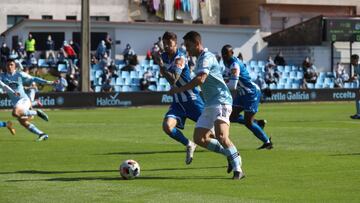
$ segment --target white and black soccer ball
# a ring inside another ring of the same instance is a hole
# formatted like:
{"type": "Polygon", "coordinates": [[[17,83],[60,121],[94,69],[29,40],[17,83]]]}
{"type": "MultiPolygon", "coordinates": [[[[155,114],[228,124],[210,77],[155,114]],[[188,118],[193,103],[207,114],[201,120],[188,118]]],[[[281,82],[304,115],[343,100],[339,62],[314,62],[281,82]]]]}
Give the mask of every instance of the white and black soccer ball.
{"type": "Polygon", "coordinates": [[[140,165],[134,160],[125,160],[120,166],[119,170],[122,178],[127,180],[132,179],[139,176],[140,174],[140,165]]]}

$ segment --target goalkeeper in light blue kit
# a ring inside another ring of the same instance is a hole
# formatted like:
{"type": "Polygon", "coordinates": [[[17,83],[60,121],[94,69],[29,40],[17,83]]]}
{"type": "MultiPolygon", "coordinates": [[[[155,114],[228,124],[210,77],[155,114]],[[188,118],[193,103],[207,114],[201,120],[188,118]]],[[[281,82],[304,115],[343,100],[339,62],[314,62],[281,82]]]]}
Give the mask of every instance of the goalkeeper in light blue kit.
{"type": "Polygon", "coordinates": [[[170,94],[182,92],[192,89],[197,86],[200,86],[202,91],[205,103],[205,107],[196,124],[194,135],[194,140],[196,144],[215,152],[225,155],[230,163],[228,167],[228,173],[233,171],[233,179],[238,180],[245,177],[241,167],[241,158],[236,147],[229,138],[229,132],[230,122],[229,118],[232,110],[232,96],[222,77],[222,70],[214,54],[211,53],[203,47],[200,34],[194,31],[190,31],[183,37],[185,46],[190,56],[197,56],[197,62],[194,71],[196,75],[190,82],[180,87],[172,87],[170,94]],[[214,128],[216,139],[212,139],[211,135],[214,128]]]}
{"type": "Polygon", "coordinates": [[[233,55],[234,53],[231,45],[225,45],[221,51],[223,60],[225,67],[225,75],[230,78],[227,84],[230,90],[237,90],[236,95],[234,99],[233,105],[233,109],[232,113],[230,117],[230,121],[238,123],[243,124],[260,140],[264,143],[257,149],[273,149],[273,144],[270,139],[265,132],[258,123],[260,121],[255,121],[255,115],[258,111],[258,107],[260,102],[261,97],[261,93],[260,89],[256,84],[251,81],[251,78],[244,64],[237,58],[233,55]],[[243,110],[245,117],[240,114],[243,110]]]}
{"type": "Polygon", "coordinates": [[[16,92],[15,93],[8,91],[8,96],[10,97],[13,107],[12,115],[18,119],[19,123],[31,132],[38,136],[38,141],[40,141],[48,139],[48,135],[37,128],[34,124],[30,123],[30,121],[33,117],[33,116],[37,115],[44,120],[48,122],[48,117],[43,111],[39,110],[32,110],[31,102],[28,96],[24,90],[23,83],[25,80],[35,82],[41,84],[45,84],[52,85],[55,83],[52,81],[48,81],[37,77],[33,77],[26,73],[21,71],[16,71],[16,65],[14,59],[8,59],[6,66],[6,72],[0,74],[0,80],[16,92]]]}

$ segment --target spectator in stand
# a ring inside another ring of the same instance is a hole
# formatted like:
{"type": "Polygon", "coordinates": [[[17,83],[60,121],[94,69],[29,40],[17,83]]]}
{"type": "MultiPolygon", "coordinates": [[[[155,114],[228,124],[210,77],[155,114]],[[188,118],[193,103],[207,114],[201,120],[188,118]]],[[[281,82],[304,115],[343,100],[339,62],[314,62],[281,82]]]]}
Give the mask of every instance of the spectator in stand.
{"type": "Polygon", "coordinates": [[[68,74],[67,73],[66,78],[68,85],[68,91],[78,91],[78,89],[79,83],[77,78],[75,74],[68,74]]]}
{"type": "Polygon", "coordinates": [[[10,51],[9,47],[7,47],[6,43],[2,43],[2,45],[0,49],[0,57],[1,67],[5,68],[6,63],[10,55],[10,51]]]}
{"type": "Polygon", "coordinates": [[[99,60],[99,64],[100,70],[104,70],[102,71],[108,70],[108,68],[111,64],[112,60],[108,57],[107,53],[105,52],[102,58],[99,60]]]}
{"type": "Polygon", "coordinates": [[[46,52],[45,50],[46,60],[48,60],[50,56],[51,57],[54,59],[55,59],[55,51],[54,53],[55,47],[55,43],[52,39],[51,35],[48,35],[48,38],[46,42],[46,52]]]}
{"type": "Polygon", "coordinates": [[[129,62],[130,57],[137,54],[135,52],[131,47],[130,44],[127,44],[126,47],[123,52],[123,55],[125,63],[126,64],[130,63],[129,62]]]}
{"type": "Polygon", "coordinates": [[[74,42],[72,41],[74,40],[70,40],[69,45],[70,43],[70,45],[73,49],[74,50],[77,57],[78,58],[79,58],[78,55],[79,57],[81,53],[80,52],[80,48],[79,44],[78,44],[74,42]]]}
{"type": "Polygon", "coordinates": [[[155,81],[151,81],[151,79],[153,76],[152,72],[148,69],[144,72],[144,73],[142,78],[141,78],[139,82],[140,82],[140,90],[145,91],[150,90],[147,88],[151,85],[156,85],[156,82],[155,81]]]}
{"type": "Polygon", "coordinates": [[[99,63],[99,62],[94,54],[91,53],[91,65],[94,65],[99,63]]]}
{"type": "Polygon", "coordinates": [[[28,66],[29,70],[33,73],[35,73],[37,66],[37,58],[36,58],[34,53],[30,55],[30,60],[28,62],[28,66]]]}
{"type": "Polygon", "coordinates": [[[36,42],[31,33],[28,34],[28,38],[25,42],[25,48],[28,59],[29,61],[30,59],[31,54],[33,54],[35,52],[36,48],[35,49],[36,43],[36,42]]]}
{"type": "Polygon", "coordinates": [[[132,55],[131,57],[130,55],[129,62],[126,66],[121,69],[123,71],[132,71],[136,70],[136,65],[137,67],[138,63],[137,55],[132,55]]]}
{"type": "Polygon", "coordinates": [[[61,72],[58,78],[57,82],[54,86],[54,91],[59,92],[65,92],[68,85],[66,78],[66,74],[62,73],[61,72]]]}
{"type": "Polygon", "coordinates": [[[349,75],[346,73],[344,65],[342,63],[338,62],[337,65],[336,70],[335,74],[336,72],[335,79],[335,86],[338,87],[342,88],[344,84],[344,82],[348,81],[349,79],[349,75]]]}
{"type": "Polygon", "coordinates": [[[64,41],[63,47],[62,47],[64,51],[65,55],[69,60],[70,58],[71,63],[72,61],[73,63],[76,58],[76,53],[70,44],[67,43],[67,41],[64,41]]]}
{"type": "Polygon", "coordinates": [[[17,52],[18,58],[19,60],[24,59],[25,59],[26,54],[25,49],[25,48],[22,43],[23,42],[18,42],[18,44],[15,48],[16,54],[17,52]]]}
{"type": "Polygon", "coordinates": [[[272,58],[270,55],[267,60],[267,62],[265,66],[265,82],[268,86],[272,83],[276,85],[278,81],[280,76],[277,70],[276,65],[272,59],[272,58]]]}
{"type": "Polygon", "coordinates": [[[285,60],[281,51],[279,51],[275,57],[274,62],[276,65],[285,66],[286,64],[285,60]]]}
{"type": "Polygon", "coordinates": [[[106,52],[107,53],[109,58],[113,57],[112,56],[111,52],[113,41],[108,33],[105,40],[106,52]]]}
{"type": "Polygon", "coordinates": [[[99,60],[101,60],[104,56],[106,52],[106,47],[105,42],[103,39],[98,45],[96,52],[96,58],[99,60]]]}
{"type": "Polygon", "coordinates": [[[311,83],[315,84],[317,80],[318,74],[315,67],[312,63],[310,57],[306,57],[303,62],[302,64],[302,68],[304,73],[303,86],[304,84],[303,88],[304,88],[308,87],[306,85],[307,83],[311,83]]]}

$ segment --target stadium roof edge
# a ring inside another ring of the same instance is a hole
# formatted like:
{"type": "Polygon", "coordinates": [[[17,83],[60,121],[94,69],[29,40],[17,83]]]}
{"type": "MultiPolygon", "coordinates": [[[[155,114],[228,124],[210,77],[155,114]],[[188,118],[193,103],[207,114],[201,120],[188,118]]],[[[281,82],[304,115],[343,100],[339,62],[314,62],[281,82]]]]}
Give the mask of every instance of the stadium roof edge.
{"type": "MultiPolygon", "coordinates": [[[[12,30],[26,23],[58,23],[77,24],[81,25],[81,21],[77,20],[60,20],[40,19],[22,19],[22,20],[15,24],[0,34],[4,36],[12,30]]],[[[256,25],[215,25],[193,24],[186,24],[174,23],[170,23],[172,25],[179,26],[179,27],[184,26],[194,26],[198,27],[227,28],[235,28],[233,29],[239,28],[260,29],[260,26],[256,25]]],[[[91,24],[104,25],[143,25],[141,26],[164,25],[169,24],[169,23],[165,23],[159,22],[160,23],[148,22],[127,22],[105,21],[93,21],[95,22],[91,22],[91,24]]]]}

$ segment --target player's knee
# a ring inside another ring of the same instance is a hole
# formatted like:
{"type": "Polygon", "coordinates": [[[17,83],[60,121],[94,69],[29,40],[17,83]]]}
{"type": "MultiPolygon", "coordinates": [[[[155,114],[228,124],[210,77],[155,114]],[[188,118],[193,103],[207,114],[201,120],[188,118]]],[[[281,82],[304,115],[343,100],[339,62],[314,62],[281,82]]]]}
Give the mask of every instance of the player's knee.
{"type": "Polygon", "coordinates": [[[14,109],[12,112],[12,116],[15,117],[19,118],[21,116],[21,112],[17,109],[14,109]]]}
{"type": "Polygon", "coordinates": [[[171,135],[173,130],[174,129],[165,123],[163,125],[163,130],[166,134],[171,135]]]}
{"type": "Polygon", "coordinates": [[[202,146],[206,146],[206,137],[198,136],[194,136],[194,141],[197,145],[202,146]]]}

